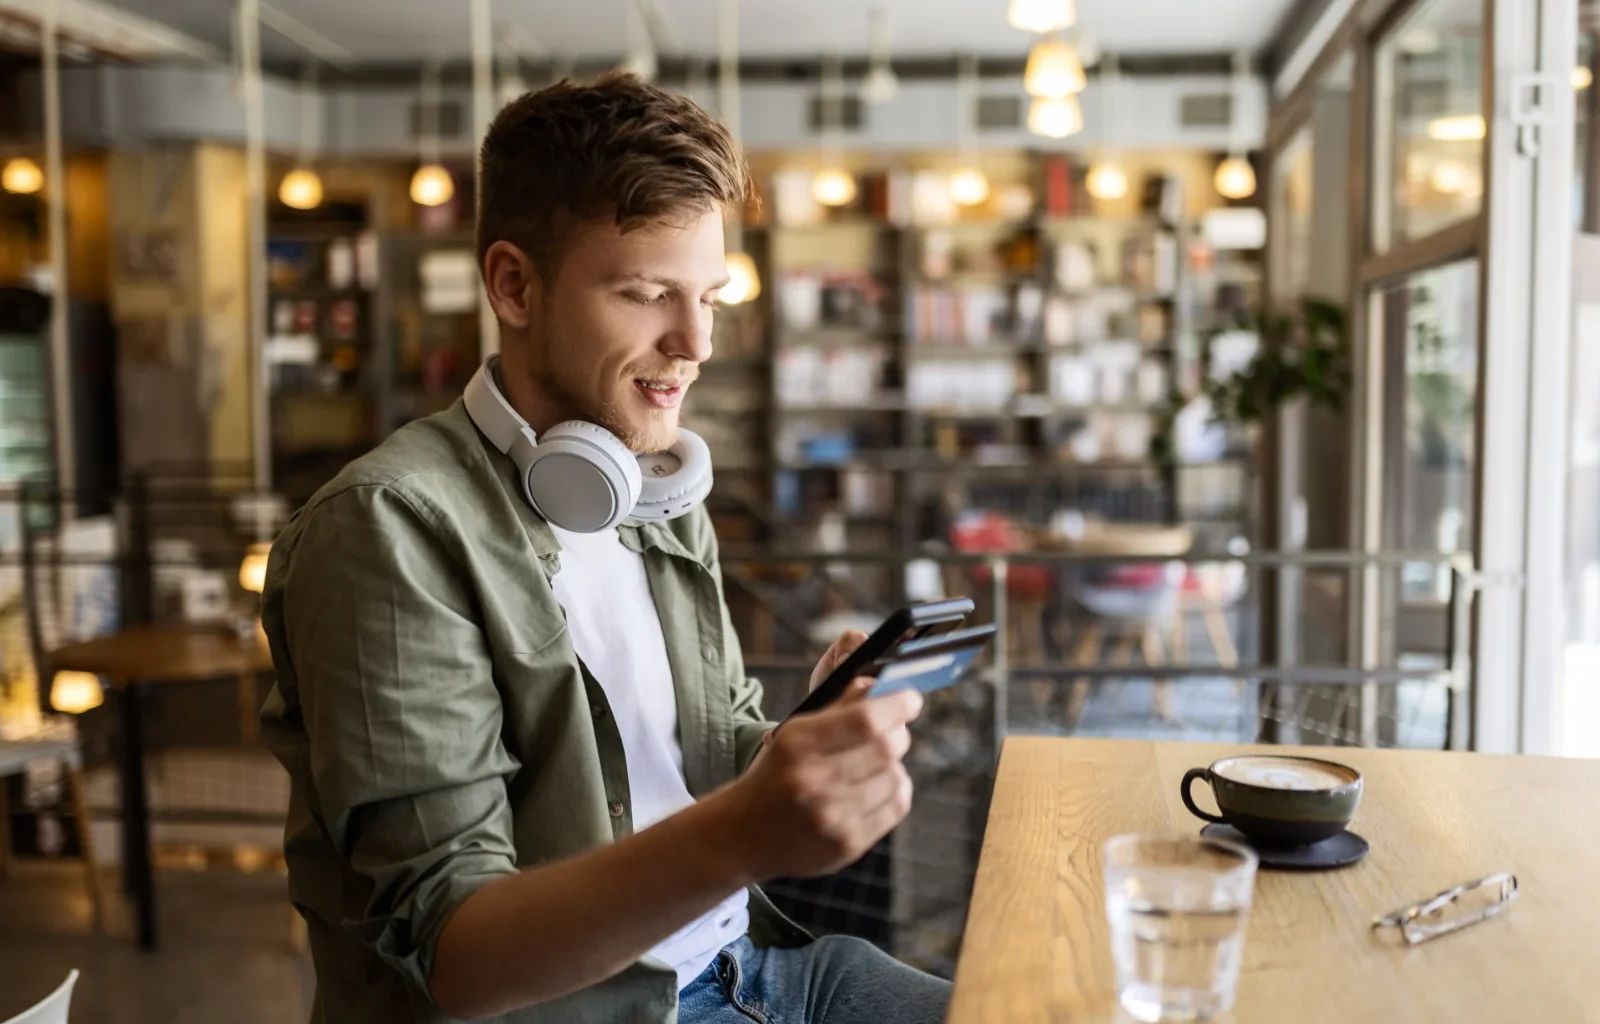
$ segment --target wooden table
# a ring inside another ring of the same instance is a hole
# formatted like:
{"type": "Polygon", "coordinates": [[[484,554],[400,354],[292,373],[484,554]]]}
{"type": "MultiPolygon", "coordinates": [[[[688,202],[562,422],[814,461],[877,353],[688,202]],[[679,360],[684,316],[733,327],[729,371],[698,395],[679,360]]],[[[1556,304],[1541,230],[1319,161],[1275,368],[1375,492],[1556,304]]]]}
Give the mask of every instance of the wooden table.
{"type": "Polygon", "coordinates": [[[1372,844],[1364,861],[1342,870],[1307,874],[1269,871],[1258,874],[1233,1022],[1597,1021],[1600,1012],[1600,762],[1495,755],[1321,747],[1301,748],[1079,739],[1013,738],[1005,744],[955,984],[950,1024],[1014,1024],[1119,1020],[1104,906],[1101,849],[1106,838],[1128,832],[1196,833],[1201,824],[1182,807],[1178,785],[1185,770],[1243,750],[1282,752],[1298,749],[1346,762],[1365,773],[1364,798],[1352,827],[1372,844]],[[1517,874],[1521,895],[1500,917],[1410,948],[1393,929],[1372,930],[1370,920],[1454,885],[1503,870],[1517,874]]]}
{"type": "Polygon", "coordinates": [[[155,900],[143,726],[143,704],[150,685],[196,682],[227,678],[239,680],[241,708],[252,708],[240,723],[247,737],[254,731],[255,676],[271,669],[271,658],[262,634],[243,637],[232,631],[175,626],[135,627],[110,636],[60,647],[48,656],[52,671],[83,671],[105,677],[115,693],[121,740],[119,767],[121,787],[123,872],[126,892],[134,898],[140,947],[149,950],[156,948],[155,900]]]}

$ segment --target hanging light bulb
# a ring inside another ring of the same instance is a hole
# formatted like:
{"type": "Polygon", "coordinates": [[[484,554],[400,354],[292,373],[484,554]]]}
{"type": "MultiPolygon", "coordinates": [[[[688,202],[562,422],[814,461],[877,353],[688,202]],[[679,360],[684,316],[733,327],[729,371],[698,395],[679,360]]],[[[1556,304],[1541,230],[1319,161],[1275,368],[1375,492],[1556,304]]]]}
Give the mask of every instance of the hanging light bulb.
{"type": "Polygon", "coordinates": [[[261,593],[264,588],[271,546],[269,543],[257,543],[251,545],[241,563],[238,577],[240,586],[246,592],[261,593]]]}
{"type": "Polygon", "coordinates": [[[1075,0],[1009,0],[1007,22],[1013,28],[1038,34],[1043,34],[1071,27],[1077,21],[1075,0]]]}
{"type": "Polygon", "coordinates": [[[449,201],[455,194],[453,179],[447,169],[440,165],[431,163],[420,166],[414,174],[410,184],[410,196],[413,202],[423,206],[439,206],[449,201]]]}
{"type": "Polygon", "coordinates": [[[832,167],[819,172],[813,179],[812,190],[814,199],[823,205],[836,207],[847,205],[855,199],[857,192],[856,182],[851,174],[842,168],[832,167]]]}
{"type": "Polygon", "coordinates": [[[958,205],[967,206],[977,205],[985,201],[990,193],[990,184],[985,174],[974,168],[963,168],[951,175],[948,185],[949,194],[952,201],[958,205]]]}
{"type": "Polygon", "coordinates": [[[1228,199],[1241,200],[1251,196],[1256,192],[1257,184],[1255,172],[1248,160],[1234,153],[1218,164],[1214,177],[1214,186],[1217,192],[1228,199]]]}
{"type": "Polygon", "coordinates": [[[892,101],[898,93],[898,78],[888,64],[874,64],[862,79],[861,90],[862,99],[867,103],[877,105],[892,101]]]}
{"type": "Polygon", "coordinates": [[[1081,107],[1076,96],[1068,96],[1060,98],[1034,98],[1030,105],[1027,124],[1030,132],[1046,137],[1060,139],[1076,134],[1083,129],[1083,117],[1081,107]]]}
{"type": "Polygon", "coordinates": [[[726,272],[728,276],[728,282],[720,291],[719,298],[724,304],[734,305],[754,300],[761,294],[761,285],[758,270],[753,259],[748,253],[741,251],[728,252],[726,259],[726,272]]]}
{"type": "Polygon", "coordinates": [[[1116,200],[1125,197],[1128,191],[1128,177],[1123,168],[1116,161],[1102,161],[1093,165],[1086,176],[1085,185],[1087,191],[1092,197],[1102,200],[1116,200]]]}
{"type": "Polygon", "coordinates": [[[1083,92],[1086,86],[1086,78],[1083,66],[1076,51],[1070,43],[1062,40],[1044,40],[1035,44],[1030,52],[1025,71],[1025,89],[1031,96],[1056,99],[1083,92]]]}
{"type": "Polygon", "coordinates": [[[61,671],[54,674],[51,686],[50,703],[55,710],[69,714],[79,714],[99,706],[103,703],[103,691],[98,677],[90,673],[74,671],[61,671]]]}
{"type": "Polygon", "coordinates": [[[1486,136],[1486,123],[1482,115],[1456,115],[1433,119],[1428,126],[1428,137],[1437,141],[1470,141],[1482,139],[1486,136]]]}
{"type": "Polygon", "coordinates": [[[1572,72],[1572,86],[1575,91],[1582,91],[1588,89],[1593,83],[1594,76],[1590,68],[1584,65],[1576,65],[1572,72]]]}
{"type": "Polygon", "coordinates": [[[44,184],[44,175],[37,163],[27,157],[20,157],[9,160],[0,171],[0,187],[9,193],[28,195],[40,192],[44,184]]]}
{"type": "Polygon", "coordinates": [[[1467,191],[1470,172],[1465,164],[1457,160],[1444,160],[1437,164],[1430,173],[1428,180],[1434,190],[1444,195],[1458,195],[1467,191]]]}
{"type": "Polygon", "coordinates": [[[280,183],[279,198],[283,204],[294,209],[305,210],[313,209],[320,205],[323,197],[323,185],[319,176],[312,169],[296,167],[286,174],[280,183]]]}

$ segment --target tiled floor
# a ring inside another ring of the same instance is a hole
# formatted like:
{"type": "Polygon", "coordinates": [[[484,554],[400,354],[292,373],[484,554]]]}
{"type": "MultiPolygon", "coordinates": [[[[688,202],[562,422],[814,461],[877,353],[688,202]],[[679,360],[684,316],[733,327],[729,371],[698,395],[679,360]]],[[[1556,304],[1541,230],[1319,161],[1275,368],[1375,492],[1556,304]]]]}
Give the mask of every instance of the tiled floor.
{"type": "MultiPolygon", "coordinates": [[[[81,972],[72,1003],[71,1024],[303,1024],[308,1018],[314,983],[308,956],[290,950],[290,913],[283,877],[275,874],[243,874],[230,870],[164,871],[159,874],[161,948],[153,954],[140,953],[130,933],[126,911],[119,907],[110,914],[105,934],[94,934],[82,873],[76,866],[22,862],[0,886],[0,1020],[6,1020],[52,991],[74,967],[81,972]]],[[[117,881],[107,874],[106,889],[115,890],[117,881]]]]}

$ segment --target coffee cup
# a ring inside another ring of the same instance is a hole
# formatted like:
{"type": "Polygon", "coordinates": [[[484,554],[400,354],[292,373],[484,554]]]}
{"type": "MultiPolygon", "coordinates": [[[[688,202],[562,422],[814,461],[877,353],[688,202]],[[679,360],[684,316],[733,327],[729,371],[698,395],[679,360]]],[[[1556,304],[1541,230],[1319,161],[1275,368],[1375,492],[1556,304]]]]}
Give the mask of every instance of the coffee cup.
{"type": "Polygon", "coordinates": [[[1186,772],[1181,785],[1181,798],[1190,812],[1205,821],[1229,825],[1258,845],[1278,848],[1306,846],[1342,832],[1352,819],[1361,798],[1363,782],[1361,774],[1353,768],[1331,761],[1299,756],[1247,754],[1220,759],[1207,768],[1193,768],[1186,772]],[[1220,814],[1210,814],[1196,805],[1190,790],[1197,778],[1209,783],[1220,814]]]}

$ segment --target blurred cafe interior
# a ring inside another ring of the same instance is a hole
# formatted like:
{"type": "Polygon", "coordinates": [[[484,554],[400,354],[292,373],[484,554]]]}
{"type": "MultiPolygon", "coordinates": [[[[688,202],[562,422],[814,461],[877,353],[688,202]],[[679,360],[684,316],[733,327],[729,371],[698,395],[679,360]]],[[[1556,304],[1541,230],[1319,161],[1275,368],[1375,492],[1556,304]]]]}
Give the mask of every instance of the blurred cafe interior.
{"type": "MultiPolygon", "coordinates": [[[[1272,943],[1294,952],[1287,874],[1260,874],[1239,984],[1239,1020],[1510,1019],[1469,1001],[1485,964],[1528,965],[1495,938],[1600,961],[1600,830],[1580,822],[1599,799],[1600,665],[1600,1],[1571,0],[592,0],[0,0],[0,1021],[285,1023],[310,1019],[317,981],[283,851],[291,781],[262,742],[260,710],[274,682],[258,612],[272,541],[320,486],[404,426],[449,409],[499,338],[474,243],[479,141],[498,110],[524,93],[621,69],[689,98],[728,127],[747,157],[756,194],[726,217],[727,285],[681,422],[708,443],[715,478],[708,499],[729,619],[773,721],[804,697],[816,659],[844,629],[870,630],[901,604],[964,595],[998,632],[976,670],[928,698],[904,762],[917,794],[907,819],[845,870],[764,884],[776,907],[813,934],[850,934],[956,986],[951,1021],[1106,1019],[1117,998],[1102,932],[1061,922],[1103,917],[1097,819],[1058,790],[1029,804],[1023,751],[1080,781],[1098,768],[1116,831],[1196,831],[1170,774],[1237,750],[1286,745],[1362,769],[1367,793],[1353,825],[1373,850],[1320,905],[1395,1003],[1391,1018],[1323,999],[1315,1012],[1266,1015],[1272,943]],[[1504,918],[1416,951],[1368,948],[1367,917],[1491,871],[1517,872],[1523,892],[1504,918]],[[1521,825],[1488,823],[1499,789],[1418,789],[1408,812],[1398,784],[1513,778],[1530,766],[1521,825]],[[1153,750],[1149,794],[1093,758],[1153,750]],[[1036,952],[999,967],[998,904],[1023,904],[1011,940],[1036,952]],[[1552,864],[1567,841],[1586,858],[1587,898],[1552,864]],[[1514,833],[1413,877],[1395,866],[1514,833]],[[77,972],[52,1016],[26,1017],[77,972]],[[1006,891],[1042,864],[1045,892],[1006,891]],[[1444,1016],[1444,989],[1484,1015],[1444,1016]]],[[[1550,1019],[1600,1021],[1600,1003],[1540,987],[1550,1019]]]]}

